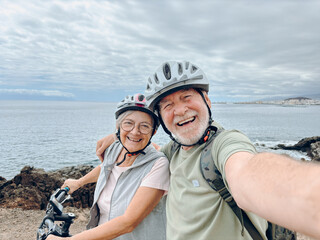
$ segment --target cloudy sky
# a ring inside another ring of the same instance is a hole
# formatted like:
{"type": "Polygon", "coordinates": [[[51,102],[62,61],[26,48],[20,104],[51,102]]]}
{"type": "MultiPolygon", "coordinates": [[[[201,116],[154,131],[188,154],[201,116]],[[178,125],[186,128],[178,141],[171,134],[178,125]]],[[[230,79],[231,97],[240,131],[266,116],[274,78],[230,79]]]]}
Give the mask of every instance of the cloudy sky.
{"type": "Polygon", "coordinates": [[[311,96],[320,95],[320,1],[283,1],[279,0],[217,1],[172,0],[150,1],[135,0],[109,1],[88,1],[0,0],[0,99],[57,99],[87,101],[118,101],[128,94],[143,92],[148,76],[153,73],[160,64],[168,60],[189,60],[204,70],[210,81],[210,98],[214,101],[243,101],[278,97],[311,96]]]}

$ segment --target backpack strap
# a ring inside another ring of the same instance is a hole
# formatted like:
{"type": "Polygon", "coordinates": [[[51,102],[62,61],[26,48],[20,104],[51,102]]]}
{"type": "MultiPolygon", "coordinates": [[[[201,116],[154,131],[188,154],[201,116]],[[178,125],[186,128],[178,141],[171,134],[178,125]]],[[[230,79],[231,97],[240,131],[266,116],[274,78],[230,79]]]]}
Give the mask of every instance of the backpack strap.
{"type": "MultiPolygon", "coordinates": [[[[211,152],[213,141],[223,130],[219,130],[207,141],[206,145],[201,154],[200,163],[200,167],[202,174],[204,178],[210,186],[213,189],[219,193],[224,200],[230,207],[238,218],[243,228],[243,226],[246,228],[253,240],[264,240],[260,234],[252,223],[248,216],[243,210],[238,207],[232,196],[226,187],[223,180],[220,172],[217,168],[214,162],[211,152]]],[[[244,230],[242,228],[242,236],[244,230]]]]}
{"type": "Polygon", "coordinates": [[[179,149],[181,145],[176,142],[173,141],[173,143],[170,150],[170,156],[167,156],[167,157],[169,160],[170,161],[175,152],[179,149]]]}

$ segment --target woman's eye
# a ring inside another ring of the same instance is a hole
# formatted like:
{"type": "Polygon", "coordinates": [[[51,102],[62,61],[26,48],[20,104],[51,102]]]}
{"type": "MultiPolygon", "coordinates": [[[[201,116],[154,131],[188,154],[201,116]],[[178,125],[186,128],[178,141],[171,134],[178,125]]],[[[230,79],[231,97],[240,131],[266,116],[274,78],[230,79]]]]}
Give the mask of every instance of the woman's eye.
{"type": "Polygon", "coordinates": [[[133,123],[131,122],[125,122],[122,124],[129,126],[133,125],[133,123]]]}
{"type": "Polygon", "coordinates": [[[141,124],[141,127],[145,129],[151,129],[152,128],[151,125],[145,124],[141,124]]]}

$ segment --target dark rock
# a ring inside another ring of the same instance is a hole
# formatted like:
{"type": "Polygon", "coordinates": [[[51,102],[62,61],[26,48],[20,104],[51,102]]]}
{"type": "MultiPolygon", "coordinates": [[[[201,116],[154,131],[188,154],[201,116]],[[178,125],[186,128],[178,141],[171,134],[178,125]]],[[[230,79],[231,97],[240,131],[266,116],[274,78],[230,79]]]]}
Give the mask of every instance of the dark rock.
{"type": "MultiPolygon", "coordinates": [[[[8,181],[4,178],[0,176],[0,188],[1,190],[1,186],[7,182],[8,181]]],[[[1,191],[0,194],[1,196],[1,191]]]]}
{"type": "Polygon", "coordinates": [[[313,143],[310,145],[310,149],[308,153],[309,153],[310,157],[315,161],[319,161],[320,163],[320,141],[313,143]]]}
{"type": "Polygon", "coordinates": [[[301,152],[306,152],[309,157],[314,161],[320,161],[320,136],[313,136],[315,137],[304,138],[301,140],[296,144],[292,146],[287,146],[283,144],[278,144],[276,149],[292,150],[303,151],[301,152]]]}
{"type": "MultiPolygon", "coordinates": [[[[29,166],[25,166],[18,175],[11,180],[7,181],[0,179],[0,207],[15,208],[17,207],[25,209],[45,209],[51,195],[57,188],[60,188],[64,181],[68,178],[72,178],[77,179],[83,176],[92,170],[93,166],[80,165],[75,167],[68,167],[55,171],[46,172],[42,169],[37,169],[29,166]]],[[[93,195],[95,184],[87,184],[87,185],[79,189],[72,194],[72,199],[63,206],[72,206],[80,208],[86,208],[91,206],[93,201],[93,195]]]]}

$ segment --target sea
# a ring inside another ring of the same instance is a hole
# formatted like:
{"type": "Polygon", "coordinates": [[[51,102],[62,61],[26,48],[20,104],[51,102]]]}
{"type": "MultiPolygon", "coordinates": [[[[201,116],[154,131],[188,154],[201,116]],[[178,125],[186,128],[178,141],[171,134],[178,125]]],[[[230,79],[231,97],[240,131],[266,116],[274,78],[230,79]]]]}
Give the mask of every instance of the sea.
{"type": "MultiPolygon", "coordinates": [[[[115,131],[115,122],[114,113],[117,103],[99,102],[27,101],[0,101],[0,175],[8,180],[13,178],[25,165],[41,168],[47,171],[59,169],[63,167],[84,164],[97,166],[100,162],[95,153],[97,140],[115,131]]],[[[292,106],[253,104],[212,104],[212,118],[226,129],[237,129],[246,134],[256,146],[258,151],[270,151],[289,154],[293,158],[310,160],[305,153],[295,151],[273,150],[271,149],[279,144],[293,145],[304,137],[320,136],[320,105],[292,106]]],[[[162,145],[169,141],[168,137],[160,127],[153,139],[155,143],[162,145]]]]}

